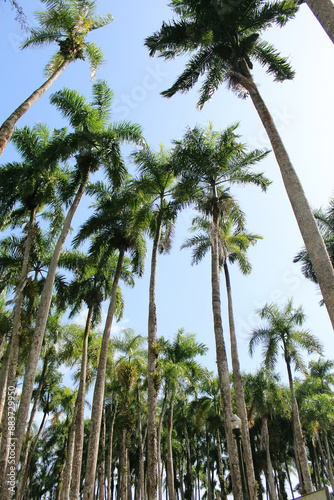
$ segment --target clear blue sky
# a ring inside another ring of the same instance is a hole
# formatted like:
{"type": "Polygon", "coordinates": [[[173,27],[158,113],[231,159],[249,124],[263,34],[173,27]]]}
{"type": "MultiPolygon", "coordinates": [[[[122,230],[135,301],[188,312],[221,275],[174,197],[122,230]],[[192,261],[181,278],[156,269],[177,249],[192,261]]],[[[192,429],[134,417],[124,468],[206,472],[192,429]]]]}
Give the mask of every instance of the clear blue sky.
{"type": "MultiPolygon", "coordinates": [[[[143,39],[161,26],[162,20],[171,19],[171,11],[163,0],[134,0],[110,1],[104,0],[99,3],[99,13],[112,12],[114,22],[93,34],[90,38],[102,46],[106,62],[96,76],[107,80],[115,95],[113,120],[130,120],[141,125],[150,148],[157,149],[160,141],[168,147],[173,139],[181,138],[187,126],[206,125],[211,120],[215,130],[222,130],[233,123],[240,122],[239,133],[250,148],[270,146],[250,100],[241,100],[222,86],[202,111],[197,111],[198,88],[168,100],[160,96],[160,92],[169,87],[183,68],[184,59],[167,63],[159,59],[150,59],[143,39]]],[[[332,147],[334,106],[334,47],[307,7],[303,5],[295,18],[284,29],[269,29],[263,38],[273,43],[282,54],[289,57],[296,74],[295,81],[277,84],[258,67],[254,71],[255,80],[275,120],[312,208],[325,207],[333,194],[334,176],[332,147]]],[[[302,241],[282,183],[273,153],[259,167],[273,182],[266,195],[254,188],[237,188],[233,190],[247,215],[248,230],[261,234],[264,238],[249,253],[253,267],[251,275],[243,278],[237,269],[232,270],[232,286],[241,368],[246,371],[253,371],[261,365],[260,348],[252,360],[248,355],[248,335],[258,321],[253,312],[267,301],[283,303],[293,295],[295,306],[302,305],[308,318],[304,326],[323,341],[327,358],[334,358],[334,334],[325,309],[319,307],[320,297],[315,286],[304,279],[293,259],[302,246],[302,241]]],[[[179,218],[172,253],[159,258],[157,289],[158,336],[172,337],[181,326],[208,345],[209,351],[202,363],[215,371],[215,354],[211,307],[209,258],[193,268],[190,264],[191,251],[179,249],[186,236],[191,219],[190,213],[182,213],[179,218]]],[[[0,29],[2,69],[0,123],[43,81],[43,69],[54,49],[18,49],[24,36],[8,3],[0,2],[0,29]]],[[[66,124],[49,103],[49,94],[64,87],[76,89],[90,99],[91,93],[88,66],[80,61],[70,65],[48,93],[39,100],[18,123],[19,127],[42,121],[52,128],[66,124]]],[[[117,332],[121,327],[132,327],[138,334],[147,335],[149,257],[145,277],[132,289],[123,288],[126,306],[123,320],[112,331],[117,332]]],[[[41,7],[40,1],[21,2],[30,24],[34,24],[32,13],[41,7]]],[[[10,144],[1,159],[3,163],[19,158],[10,144]]],[[[74,224],[79,225],[88,214],[87,203],[79,208],[74,224]]],[[[222,308],[226,337],[228,333],[225,295],[222,285],[222,308]]]]}

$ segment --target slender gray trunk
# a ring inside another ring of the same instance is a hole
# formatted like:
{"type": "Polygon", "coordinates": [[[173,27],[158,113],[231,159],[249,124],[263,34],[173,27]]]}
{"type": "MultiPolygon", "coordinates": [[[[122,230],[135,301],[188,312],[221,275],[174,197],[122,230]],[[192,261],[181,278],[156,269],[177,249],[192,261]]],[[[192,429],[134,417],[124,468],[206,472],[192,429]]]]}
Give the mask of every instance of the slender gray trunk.
{"type": "Polygon", "coordinates": [[[158,374],[157,365],[158,361],[157,338],[157,317],[155,295],[156,283],[157,261],[158,252],[161,234],[161,215],[159,212],[157,220],[157,226],[152,249],[150,277],[149,292],[149,307],[148,330],[148,363],[147,367],[148,389],[148,429],[147,452],[147,495],[150,500],[157,500],[157,396],[159,388],[158,385],[158,374]]]}
{"type": "Polygon", "coordinates": [[[162,425],[167,403],[167,388],[165,385],[165,391],[164,396],[163,403],[159,419],[158,431],[157,436],[157,453],[158,475],[158,488],[159,500],[162,500],[162,472],[161,449],[161,441],[162,425]]]}
{"type": "Polygon", "coordinates": [[[231,286],[229,272],[226,260],[224,261],[224,270],[228,302],[228,311],[231,349],[232,369],[235,398],[236,405],[238,414],[241,420],[242,426],[242,434],[241,434],[243,446],[244,456],[250,500],[257,500],[256,485],[253,461],[249,430],[246,407],[243,383],[241,373],[239,360],[235,327],[232,298],[231,286]]]}
{"type": "Polygon", "coordinates": [[[308,461],[307,453],[302,430],[300,419],[298,406],[296,398],[290,364],[289,360],[285,358],[288,373],[288,377],[291,396],[294,434],[296,442],[297,452],[299,462],[302,476],[302,481],[304,489],[306,494],[312,494],[313,488],[308,461]]]}
{"type": "Polygon", "coordinates": [[[244,74],[236,73],[241,85],[248,91],[269,138],[280,170],[283,182],[307,251],[309,255],[314,271],[316,275],[327,310],[334,329],[334,270],[324,242],[313,214],[305,195],[303,188],[291,162],[272,118],[245,63],[243,69],[244,74]]]}
{"type": "Polygon", "coordinates": [[[224,474],[224,469],[222,457],[222,451],[220,435],[219,429],[217,426],[216,431],[217,448],[218,452],[218,468],[219,480],[221,491],[221,498],[222,500],[226,500],[227,496],[226,495],[226,490],[224,474]]]}
{"type": "Polygon", "coordinates": [[[137,385],[137,396],[138,418],[138,436],[139,458],[139,494],[138,496],[139,500],[144,500],[145,498],[144,472],[144,442],[142,436],[141,408],[140,393],[139,385],[137,385]]]}
{"type": "MultiPolygon", "coordinates": [[[[327,471],[329,480],[332,487],[332,491],[334,492],[334,476],[333,465],[332,456],[328,441],[327,432],[323,431],[322,432],[324,440],[327,458],[328,459],[323,462],[327,465],[326,466],[327,471]]],[[[321,444],[320,442],[319,445],[321,444]]]]}
{"type": "Polygon", "coordinates": [[[51,76],[48,80],[47,80],[24,101],[3,123],[0,128],[0,158],[4,150],[11,137],[17,122],[40,97],[47,91],[58,77],[63,72],[67,65],[69,61],[64,61],[61,65],[51,76]]]}
{"type": "Polygon", "coordinates": [[[275,486],[274,473],[270,453],[269,433],[268,428],[268,419],[266,414],[262,418],[262,425],[261,436],[260,449],[265,452],[266,458],[266,471],[265,469],[266,475],[267,483],[269,487],[269,494],[270,500],[277,500],[276,485],[275,486]]]}
{"type": "Polygon", "coordinates": [[[110,428],[109,441],[109,450],[107,464],[107,495],[106,500],[111,500],[112,494],[111,490],[112,484],[112,471],[113,449],[113,438],[114,426],[116,417],[118,401],[117,396],[116,394],[115,399],[115,406],[110,428]]]}
{"type": "Polygon", "coordinates": [[[332,0],[305,0],[305,2],[311,10],[333,43],[334,43],[334,5],[332,0]]]}
{"type": "MultiPolygon", "coordinates": [[[[79,188],[71,207],[70,208],[65,220],[62,232],[56,245],[49,267],[48,273],[44,284],[37,315],[35,328],[33,336],[31,340],[31,347],[26,367],[20,403],[17,414],[15,428],[15,465],[17,469],[24,438],[26,424],[28,417],[30,403],[43,340],[51,301],[56,270],[60,255],[62,249],[71,226],[72,220],[77,207],[83,195],[88,179],[88,172],[86,177],[79,188]]],[[[7,484],[1,484],[0,500],[9,500],[7,484]]]]}
{"type": "Polygon", "coordinates": [[[63,474],[63,479],[60,491],[60,500],[68,500],[70,493],[70,488],[72,476],[72,471],[74,452],[74,447],[76,428],[75,429],[76,411],[76,406],[73,413],[71,428],[70,428],[68,445],[67,450],[66,462],[63,474]]]}
{"type": "Polygon", "coordinates": [[[83,447],[84,435],[84,415],[86,386],[87,370],[88,350],[88,341],[94,306],[90,306],[88,312],[83,339],[83,344],[79,386],[76,401],[76,412],[75,410],[76,417],[74,421],[75,429],[74,454],[74,460],[72,466],[72,476],[70,490],[70,500],[76,500],[79,498],[83,447]]]}
{"type": "Polygon", "coordinates": [[[218,374],[222,404],[222,410],[224,417],[224,422],[229,458],[233,494],[235,500],[242,500],[241,480],[238,455],[236,441],[232,432],[231,422],[233,413],[232,404],[232,400],[226,351],[223,332],[221,313],[220,287],[219,276],[219,256],[218,233],[218,220],[217,216],[213,216],[211,236],[211,274],[212,296],[212,304],[216,350],[216,354],[218,374]]]}
{"type": "Polygon", "coordinates": [[[103,405],[106,370],[110,333],[117,300],[117,292],[118,284],[120,279],[125,250],[121,249],[119,252],[119,256],[114,278],[109,306],[103,335],[99,361],[93,399],[87,457],[84,493],[84,500],[93,500],[94,494],[95,475],[98,453],[98,449],[103,405]]]}
{"type": "Polygon", "coordinates": [[[168,427],[167,450],[167,479],[169,496],[169,500],[176,500],[175,488],[174,481],[174,468],[173,464],[172,441],[173,417],[174,394],[171,395],[168,422],[168,427]]]}
{"type": "Polygon", "coordinates": [[[0,444],[1,442],[2,431],[3,425],[2,426],[4,414],[3,412],[6,396],[7,380],[8,376],[9,364],[9,357],[10,349],[9,345],[10,343],[10,339],[4,355],[2,359],[2,363],[0,373],[0,423],[1,421],[0,430],[0,444]]]}
{"type": "Polygon", "coordinates": [[[99,481],[99,500],[104,500],[105,496],[105,440],[106,436],[105,415],[105,406],[103,406],[101,425],[100,448],[100,454],[99,475],[98,473],[99,481]]]}
{"type": "Polygon", "coordinates": [[[30,415],[27,431],[26,430],[25,444],[23,456],[21,462],[16,500],[22,500],[28,472],[27,464],[29,452],[29,441],[32,429],[33,423],[37,409],[38,404],[48,365],[48,361],[49,355],[47,353],[43,361],[43,366],[39,383],[37,390],[35,395],[34,402],[30,415]]]}
{"type": "Polygon", "coordinates": [[[11,387],[11,391],[7,390],[6,393],[3,414],[3,429],[2,427],[0,470],[1,471],[0,480],[1,486],[5,481],[12,433],[10,432],[9,420],[11,412],[10,407],[10,394],[17,385],[17,369],[19,357],[19,347],[22,311],[24,300],[24,290],[26,283],[28,274],[30,253],[33,242],[33,235],[37,210],[36,206],[31,212],[28,226],[27,235],[24,247],[24,253],[19,283],[16,290],[16,301],[13,314],[13,325],[9,347],[9,357],[7,377],[7,389],[11,387]]]}

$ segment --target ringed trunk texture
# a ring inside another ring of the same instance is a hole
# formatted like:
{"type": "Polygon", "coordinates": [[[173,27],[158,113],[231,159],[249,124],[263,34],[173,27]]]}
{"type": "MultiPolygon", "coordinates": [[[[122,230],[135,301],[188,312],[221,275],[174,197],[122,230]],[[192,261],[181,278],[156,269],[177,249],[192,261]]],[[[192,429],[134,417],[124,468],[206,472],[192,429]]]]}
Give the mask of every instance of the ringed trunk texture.
{"type": "Polygon", "coordinates": [[[138,481],[139,483],[138,500],[145,500],[145,495],[144,472],[144,441],[142,435],[142,423],[140,393],[140,389],[138,384],[137,387],[137,397],[138,419],[138,437],[139,459],[139,477],[138,481]]]}
{"type": "Polygon", "coordinates": [[[85,403],[86,385],[87,369],[88,347],[89,333],[93,314],[94,306],[90,306],[88,312],[83,340],[83,345],[81,365],[80,378],[79,387],[75,405],[75,419],[72,420],[75,427],[74,456],[75,458],[72,465],[72,477],[70,489],[70,500],[76,500],[79,498],[83,447],[84,435],[84,413],[85,403]]]}
{"type": "MultiPolygon", "coordinates": [[[[17,468],[21,452],[29,410],[41,349],[51,301],[56,270],[60,255],[62,249],[69,231],[74,214],[84,192],[89,174],[87,173],[86,177],[79,188],[71,207],[70,208],[65,220],[62,232],[57,243],[50,263],[48,272],[42,292],[36,320],[35,330],[31,342],[31,346],[25,372],[20,403],[17,413],[15,431],[16,444],[15,449],[15,466],[17,468]]],[[[5,484],[0,491],[0,500],[8,500],[8,491],[5,484]]]]}
{"type": "Polygon", "coordinates": [[[325,245],[317,224],[305,195],[303,188],[291,162],[272,118],[248,69],[244,68],[247,76],[238,74],[240,82],[244,88],[248,91],[269,138],[279,167],[284,185],[306,248],[319,284],[321,291],[333,327],[334,329],[334,270],[325,245]]]}
{"type": "Polygon", "coordinates": [[[24,290],[26,283],[28,274],[30,253],[34,237],[34,231],[37,208],[35,207],[30,214],[30,218],[28,227],[27,236],[24,247],[24,253],[20,278],[16,291],[16,301],[13,314],[13,325],[9,347],[9,358],[7,376],[7,388],[3,412],[3,422],[1,444],[1,453],[0,468],[1,472],[0,481],[1,486],[5,483],[12,432],[10,431],[9,420],[9,397],[11,398],[8,388],[16,389],[17,381],[17,375],[16,375],[19,357],[19,347],[21,324],[21,318],[24,299],[24,290]]]}
{"type": "Polygon", "coordinates": [[[305,0],[305,2],[318,20],[321,25],[333,43],[334,43],[334,3],[330,0],[305,0]]]}
{"type": "Polygon", "coordinates": [[[274,473],[270,453],[269,435],[268,426],[268,419],[266,414],[262,418],[262,422],[261,439],[260,448],[265,452],[266,458],[266,472],[265,470],[267,482],[269,486],[269,494],[270,500],[278,500],[277,498],[276,487],[274,477],[274,473]]]}
{"type": "Polygon", "coordinates": [[[12,135],[15,126],[17,122],[29,109],[33,105],[51,86],[58,77],[65,69],[69,61],[64,61],[61,65],[51,76],[48,80],[47,80],[24,101],[3,123],[0,128],[0,158],[4,150],[12,135]]]}
{"type": "Polygon", "coordinates": [[[174,468],[173,464],[172,441],[173,417],[174,394],[172,394],[170,403],[168,423],[168,428],[167,451],[167,476],[168,492],[168,496],[169,500],[176,500],[175,488],[174,481],[174,468]]]}
{"type": "Polygon", "coordinates": [[[66,461],[64,470],[63,475],[63,480],[60,488],[60,492],[59,499],[62,500],[69,500],[71,480],[72,476],[72,471],[74,451],[75,431],[76,407],[74,410],[71,427],[70,429],[69,436],[67,451],[66,461]]]}
{"type": "Polygon", "coordinates": [[[157,439],[157,448],[158,470],[158,488],[159,500],[162,500],[162,470],[161,449],[161,441],[162,425],[167,403],[167,387],[165,387],[165,391],[164,396],[163,403],[159,419],[159,421],[157,439]]]}
{"type": "Polygon", "coordinates": [[[300,419],[298,406],[296,398],[290,364],[288,359],[285,359],[286,363],[288,374],[289,385],[290,389],[292,405],[293,425],[298,457],[299,462],[302,476],[304,490],[307,495],[313,492],[313,487],[311,478],[306,449],[300,419]]]}
{"type": "Polygon", "coordinates": [[[244,456],[250,500],[257,500],[256,486],[254,469],[249,430],[246,407],[243,383],[240,368],[234,319],[232,297],[231,286],[229,272],[226,260],[224,261],[224,270],[226,285],[228,304],[228,311],[231,349],[232,369],[236,405],[238,414],[241,419],[242,427],[242,434],[241,434],[243,446],[244,456]]]}
{"type": "Polygon", "coordinates": [[[93,401],[91,415],[90,431],[88,445],[85,480],[84,495],[84,500],[94,500],[94,495],[95,475],[98,455],[99,441],[104,398],[104,392],[108,351],[110,334],[117,298],[117,289],[121,274],[122,266],[125,253],[125,249],[120,249],[119,254],[118,261],[113,283],[110,300],[102,341],[99,361],[94,391],[93,401]]]}
{"type": "Polygon", "coordinates": [[[222,403],[222,410],[224,417],[224,422],[231,475],[233,496],[235,500],[242,500],[241,479],[237,447],[235,439],[232,432],[231,421],[233,413],[231,392],[227,359],[222,325],[219,274],[219,257],[218,234],[218,218],[214,216],[213,219],[211,237],[211,274],[212,296],[212,304],[216,350],[216,354],[218,374],[222,403]]]}
{"type": "Polygon", "coordinates": [[[107,491],[106,500],[111,500],[112,496],[112,487],[113,483],[112,478],[112,471],[113,449],[113,437],[114,427],[117,411],[118,402],[117,395],[115,395],[115,402],[114,411],[111,423],[109,437],[109,449],[107,463],[107,491]]]}
{"type": "Polygon", "coordinates": [[[157,259],[161,233],[161,214],[159,213],[157,221],[157,227],[152,249],[150,282],[149,289],[149,307],[148,330],[148,363],[147,367],[148,387],[148,413],[147,436],[147,495],[150,500],[157,500],[157,407],[158,381],[157,364],[158,360],[157,343],[157,317],[155,297],[157,264],[157,259]]]}

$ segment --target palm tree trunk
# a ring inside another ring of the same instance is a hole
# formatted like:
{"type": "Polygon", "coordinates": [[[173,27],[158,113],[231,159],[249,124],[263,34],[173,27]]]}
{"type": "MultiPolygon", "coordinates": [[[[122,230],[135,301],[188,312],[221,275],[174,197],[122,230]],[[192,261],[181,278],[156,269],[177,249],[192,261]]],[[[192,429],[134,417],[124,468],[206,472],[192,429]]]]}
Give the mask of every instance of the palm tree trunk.
{"type": "Polygon", "coordinates": [[[174,395],[172,394],[171,396],[169,412],[168,425],[167,453],[167,479],[169,496],[169,500],[176,500],[174,480],[173,452],[172,451],[172,439],[173,419],[173,415],[174,395]]]}
{"type": "Polygon", "coordinates": [[[305,2],[311,10],[316,17],[323,28],[333,43],[334,43],[334,6],[332,0],[305,0],[305,2]]]}
{"type": "Polygon", "coordinates": [[[225,483],[224,474],[224,469],[222,457],[222,452],[220,434],[218,426],[216,429],[216,435],[218,454],[218,468],[219,480],[221,491],[221,500],[225,500],[227,499],[225,483]]]}
{"type": "Polygon", "coordinates": [[[90,305],[88,312],[83,339],[82,357],[81,362],[80,379],[78,392],[75,405],[75,420],[73,421],[75,426],[74,456],[75,458],[72,467],[72,476],[70,490],[70,500],[76,500],[79,498],[83,447],[84,435],[84,412],[86,388],[87,369],[88,349],[88,341],[94,306],[90,305]]]}
{"type": "Polygon", "coordinates": [[[192,455],[191,450],[188,433],[187,426],[185,423],[184,430],[185,439],[186,451],[186,462],[187,468],[186,479],[185,484],[186,482],[186,496],[187,500],[194,500],[194,492],[193,494],[194,488],[192,470],[192,455]]]}
{"type": "Polygon", "coordinates": [[[158,476],[158,488],[159,500],[162,500],[162,472],[161,449],[161,441],[162,425],[167,403],[167,388],[165,385],[165,392],[164,396],[163,403],[159,419],[158,431],[157,434],[157,454],[158,476]]]}
{"type": "MultiPolygon", "coordinates": [[[[325,431],[322,431],[323,436],[324,440],[327,457],[327,460],[324,460],[324,464],[326,465],[327,472],[330,483],[332,487],[332,491],[334,492],[334,478],[333,463],[331,453],[329,446],[327,434],[325,431]]],[[[320,443],[319,441],[319,446],[321,446],[321,441],[320,443]]],[[[320,441],[320,437],[319,440],[320,441]]]]}
{"type": "Polygon", "coordinates": [[[207,428],[206,429],[206,447],[207,461],[206,466],[207,486],[207,499],[209,500],[213,500],[213,492],[210,469],[210,445],[209,434],[207,428]]]}
{"type": "Polygon", "coordinates": [[[242,426],[242,439],[244,454],[245,465],[246,469],[248,486],[251,500],[257,500],[256,485],[253,461],[250,439],[244,391],[243,383],[240,368],[234,319],[232,297],[231,286],[229,272],[226,260],[224,261],[224,270],[226,285],[228,304],[228,309],[230,336],[233,382],[234,386],[235,400],[238,414],[241,420],[242,426]]]}
{"type": "Polygon", "coordinates": [[[67,450],[66,462],[63,474],[63,479],[60,491],[60,500],[68,500],[70,495],[70,489],[72,476],[72,472],[74,452],[75,433],[76,407],[75,408],[73,414],[71,427],[70,429],[67,450]]]}
{"type": "Polygon", "coordinates": [[[88,445],[86,469],[84,493],[84,500],[93,500],[94,496],[94,492],[95,474],[97,461],[99,440],[103,405],[106,370],[110,333],[117,300],[117,289],[121,274],[122,266],[125,253],[125,249],[120,249],[118,261],[113,283],[110,300],[103,336],[97,373],[94,391],[91,418],[90,431],[88,445]]]}
{"type": "MultiPolygon", "coordinates": [[[[56,270],[60,255],[62,249],[71,226],[72,220],[77,207],[83,195],[88,179],[89,173],[87,173],[78,190],[74,200],[69,210],[64,223],[63,229],[55,248],[49,267],[48,273],[44,284],[37,315],[35,328],[33,336],[31,340],[31,347],[26,367],[20,403],[17,414],[15,429],[15,465],[17,469],[25,433],[25,428],[29,412],[29,408],[37,369],[48,315],[51,301],[56,270]]],[[[8,500],[8,492],[6,486],[1,485],[0,496],[0,500],[8,500]]]]}
{"type": "Polygon", "coordinates": [[[16,500],[22,500],[27,477],[26,471],[27,469],[27,463],[29,451],[29,441],[34,420],[43,384],[48,365],[48,361],[49,353],[47,353],[44,358],[43,362],[43,366],[40,378],[38,387],[35,395],[34,402],[30,415],[27,431],[26,430],[25,444],[23,456],[21,462],[16,500]]]}
{"type": "Polygon", "coordinates": [[[34,231],[37,209],[36,207],[31,210],[26,239],[24,247],[24,253],[21,271],[20,280],[17,286],[16,293],[16,301],[13,314],[13,326],[11,336],[11,340],[9,344],[9,357],[7,377],[7,389],[11,387],[11,391],[7,390],[5,400],[3,412],[3,423],[0,455],[1,453],[0,468],[1,472],[0,481],[1,486],[5,482],[11,439],[11,435],[9,423],[9,400],[10,396],[17,384],[17,369],[19,357],[19,346],[22,310],[24,299],[24,289],[27,281],[30,253],[34,237],[34,231]]]}
{"type": "Polygon", "coordinates": [[[0,423],[1,421],[0,430],[0,442],[1,444],[2,428],[2,424],[4,413],[3,413],[6,396],[7,380],[8,376],[9,364],[9,357],[10,349],[9,345],[10,343],[10,339],[8,344],[6,350],[2,359],[2,361],[0,373],[0,423]]]}
{"type": "Polygon", "coordinates": [[[334,270],[325,245],[299,179],[294,169],[272,118],[245,63],[243,70],[244,74],[237,73],[237,75],[241,84],[249,93],[253,103],[264,126],[272,146],[281,174],[284,185],[305,245],[318,281],[327,310],[334,329],[334,270]]]}
{"type": "Polygon", "coordinates": [[[227,359],[223,331],[221,315],[220,286],[219,279],[219,256],[218,233],[218,216],[213,217],[211,240],[211,274],[212,296],[212,304],[216,350],[217,365],[222,404],[222,410],[224,417],[224,424],[227,443],[234,500],[242,500],[241,480],[236,441],[232,432],[231,422],[233,413],[231,392],[227,359]]]}
{"type": "Polygon", "coordinates": [[[269,494],[270,500],[277,500],[276,488],[274,479],[274,475],[272,463],[270,453],[269,434],[268,427],[268,420],[267,415],[262,415],[262,424],[261,439],[260,448],[265,452],[266,458],[266,475],[267,483],[269,487],[269,494]]]}
{"type": "Polygon", "coordinates": [[[64,61],[61,65],[51,76],[48,80],[47,80],[24,101],[3,123],[0,128],[0,158],[12,134],[15,126],[17,122],[40,97],[47,91],[58,77],[63,72],[67,65],[69,61],[64,61]]]}
{"type": "Polygon", "coordinates": [[[104,500],[105,496],[105,440],[106,434],[105,429],[106,431],[105,420],[105,406],[103,406],[101,425],[100,449],[100,453],[99,476],[99,497],[98,495],[99,500],[104,500]]]}
{"type": "Polygon", "coordinates": [[[144,444],[142,436],[142,432],[141,411],[140,392],[139,385],[137,385],[137,396],[138,418],[138,436],[139,458],[139,500],[145,500],[145,495],[144,474],[144,444]]]}
{"type": "Polygon", "coordinates": [[[297,452],[298,458],[300,465],[301,470],[303,487],[306,494],[312,493],[313,487],[308,463],[308,459],[299,415],[299,411],[295,393],[293,381],[290,364],[288,359],[285,359],[288,373],[288,377],[291,396],[293,421],[294,434],[296,442],[297,452]]]}
{"type": "Polygon", "coordinates": [[[155,295],[156,283],[157,259],[161,233],[161,214],[159,213],[157,220],[157,226],[153,244],[151,260],[151,269],[149,291],[149,307],[148,330],[148,363],[147,368],[148,390],[148,430],[147,453],[147,495],[150,500],[157,500],[157,396],[159,387],[157,387],[158,378],[157,367],[158,360],[157,341],[157,319],[155,295]]]}
{"type": "Polygon", "coordinates": [[[110,427],[109,440],[109,451],[107,463],[107,493],[106,500],[111,500],[112,494],[111,495],[112,477],[112,471],[113,449],[113,438],[114,426],[116,417],[118,401],[117,396],[116,394],[115,399],[115,404],[114,411],[110,427]]]}

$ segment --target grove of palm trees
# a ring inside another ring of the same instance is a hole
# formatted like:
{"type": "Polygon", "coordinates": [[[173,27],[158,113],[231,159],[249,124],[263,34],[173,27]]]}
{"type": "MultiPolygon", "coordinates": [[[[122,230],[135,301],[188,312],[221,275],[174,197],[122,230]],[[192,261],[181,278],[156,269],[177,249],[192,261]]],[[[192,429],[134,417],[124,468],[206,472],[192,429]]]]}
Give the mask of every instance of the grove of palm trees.
{"type": "Polygon", "coordinates": [[[0,500],[227,500],[289,500],[320,491],[327,499],[334,496],[334,313],[332,119],[334,108],[331,90],[334,77],[334,46],[331,32],[334,3],[251,0],[178,0],[149,2],[93,0],[35,0],[24,2],[3,0],[0,4],[3,68],[0,131],[0,500]]]}

